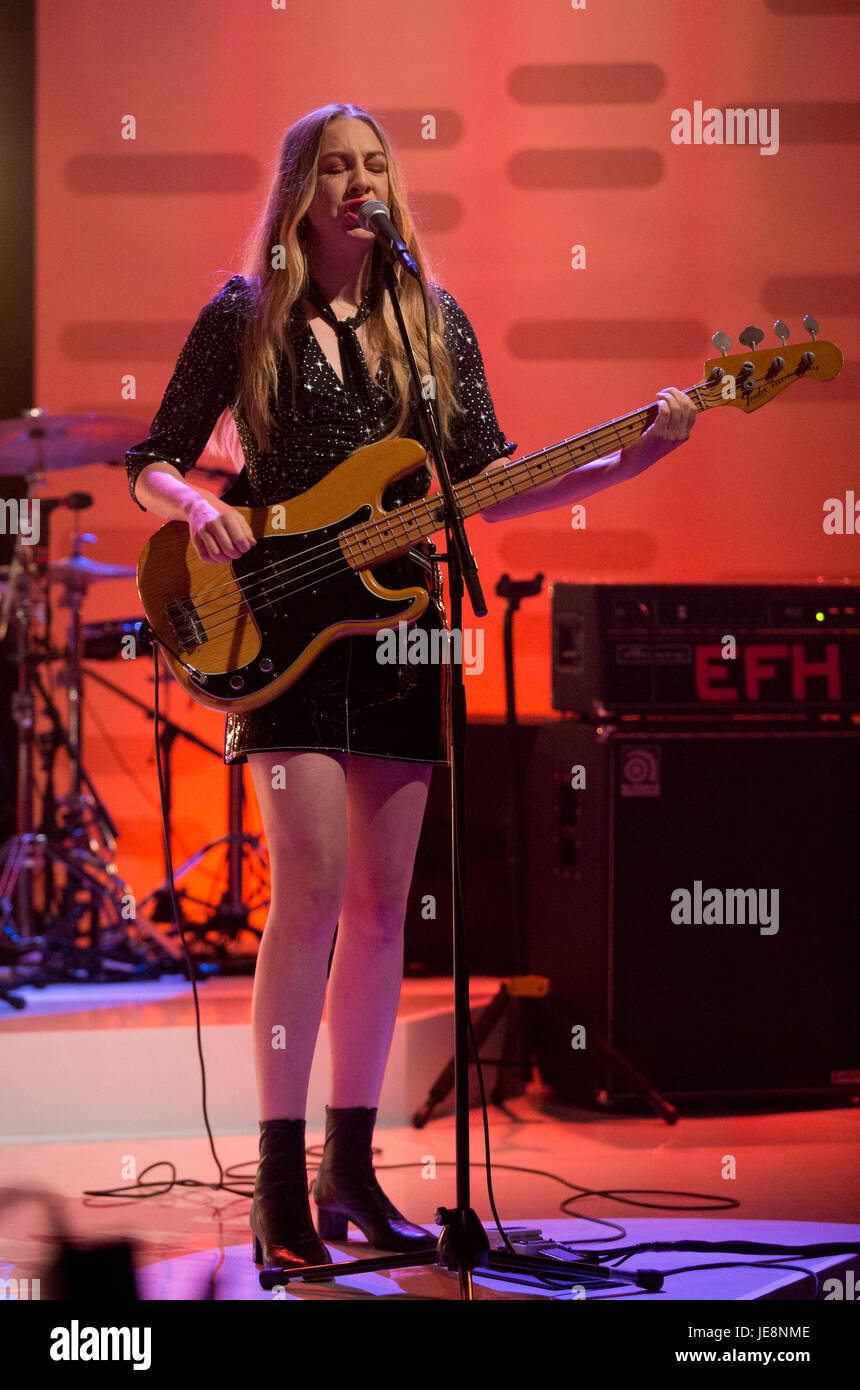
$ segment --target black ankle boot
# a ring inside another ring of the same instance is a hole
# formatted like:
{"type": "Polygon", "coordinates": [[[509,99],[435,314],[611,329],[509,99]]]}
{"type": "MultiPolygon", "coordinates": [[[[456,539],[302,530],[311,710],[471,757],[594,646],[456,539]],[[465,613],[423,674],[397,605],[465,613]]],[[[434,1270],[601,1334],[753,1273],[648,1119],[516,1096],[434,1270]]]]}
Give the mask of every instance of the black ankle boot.
{"type": "Polygon", "coordinates": [[[277,1119],[260,1122],[260,1155],[250,1216],[255,1263],[267,1266],[285,1266],[298,1267],[332,1263],[330,1254],[317,1236],[310,1212],[305,1154],[305,1119],[277,1119]]]}
{"type": "Polygon", "coordinates": [[[313,1196],[319,1212],[318,1227],[322,1239],[346,1241],[349,1220],[361,1230],[370,1244],[385,1251],[404,1252],[435,1247],[438,1238],[423,1228],[409,1223],[384,1194],[373,1171],[371,1143],[377,1110],[363,1107],[341,1108],[326,1108],[326,1132],[323,1159],[313,1187],[313,1196]]]}

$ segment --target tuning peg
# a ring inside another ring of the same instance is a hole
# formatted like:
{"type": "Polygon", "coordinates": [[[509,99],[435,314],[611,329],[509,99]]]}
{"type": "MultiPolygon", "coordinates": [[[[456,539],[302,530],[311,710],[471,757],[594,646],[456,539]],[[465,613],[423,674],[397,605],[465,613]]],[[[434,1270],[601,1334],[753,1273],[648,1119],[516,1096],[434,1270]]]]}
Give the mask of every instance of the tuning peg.
{"type": "Polygon", "coordinates": [[[807,314],[803,320],[804,327],[809,332],[814,342],[820,328],[819,324],[811,314],[807,314]]]}
{"type": "Polygon", "coordinates": [[[782,346],[785,346],[789,337],[789,330],[786,324],[781,319],[774,323],[774,330],[782,346]]]}
{"type": "Polygon", "coordinates": [[[758,345],[764,338],[764,332],[760,329],[754,326],[748,326],[739,335],[739,342],[754,351],[758,345]]]}
{"type": "Polygon", "coordinates": [[[728,350],[732,345],[732,341],[726,334],[721,331],[717,331],[713,336],[711,340],[715,348],[717,348],[724,357],[728,350]]]}

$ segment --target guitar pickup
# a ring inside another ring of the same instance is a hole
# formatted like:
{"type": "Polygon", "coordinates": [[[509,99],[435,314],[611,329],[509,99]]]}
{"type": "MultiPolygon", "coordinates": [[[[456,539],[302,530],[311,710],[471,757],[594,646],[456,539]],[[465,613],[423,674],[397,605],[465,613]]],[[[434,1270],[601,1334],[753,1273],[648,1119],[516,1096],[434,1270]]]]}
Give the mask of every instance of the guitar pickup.
{"type": "Polygon", "coordinates": [[[180,599],[170,600],[165,606],[165,611],[171,626],[177,644],[181,650],[189,651],[202,644],[206,638],[205,630],[193,600],[189,596],[180,599]]]}

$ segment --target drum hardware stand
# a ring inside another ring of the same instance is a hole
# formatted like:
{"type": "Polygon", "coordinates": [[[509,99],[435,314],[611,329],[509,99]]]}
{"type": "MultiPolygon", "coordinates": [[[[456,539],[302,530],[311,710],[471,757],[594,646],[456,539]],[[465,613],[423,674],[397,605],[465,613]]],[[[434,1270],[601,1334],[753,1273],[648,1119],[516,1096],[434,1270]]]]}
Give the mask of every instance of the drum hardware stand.
{"type": "Polygon", "coordinates": [[[126,938],[134,918],[126,918],[125,906],[134,902],[130,886],[119,878],[114,861],[105,857],[93,831],[96,827],[109,856],[116,848],[116,829],[104,805],[95,794],[82,762],[80,608],[92,576],[93,562],[80,561],[80,536],[76,533],[73,557],[56,567],[67,591],[62,603],[71,609],[66,652],[57,654],[48,648],[50,612],[47,596],[44,601],[46,635],[41,651],[30,651],[29,640],[36,582],[47,581],[50,506],[45,506],[36,554],[20,567],[27,581],[17,589],[16,608],[18,683],[14,713],[19,732],[17,830],[0,852],[0,928],[39,949],[40,964],[27,982],[41,985],[59,979],[112,980],[159,973],[156,962],[140,954],[126,938]],[[53,729],[40,742],[47,779],[40,830],[34,830],[34,753],[36,712],[33,689],[39,692],[53,729]],[[69,707],[68,731],[34,667],[62,655],[66,661],[61,680],[66,689],[69,707]],[[58,746],[67,749],[70,767],[70,793],[56,801],[53,789],[53,763],[58,746]],[[36,872],[42,875],[41,937],[35,938],[34,889],[36,872]],[[89,946],[80,946],[75,939],[86,916],[89,946]],[[53,873],[59,865],[64,869],[64,883],[58,888],[53,873]],[[63,820],[58,824],[57,808],[62,808],[63,820]]]}
{"type": "MultiPolygon", "coordinates": [[[[67,881],[92,882],[92,902],[111,902],[113,885],[104,886],[90,870],[116,875],[115,866],[108,866],[88,848],[56,849],[63,839],[50,827],[34,832],[34,755],[36,711],[33,693],[36,666],[62,655],[50,649],[51,614],[49,572],[49,524],[52,511],[60,505],[76,512],[90,506],[93,499],[83,492],[61,497],[40,498],[34,544],[25,546],[19,530],[0,616],[0,642],[4,641],[14,612],[16,633],[14,661],[19,668],[11,712],[18,731],[16,807],[16,831],[0,849],[0,963],[4,968],[11,963],[21,982],[41,986],[50,982],[42,965],[31,967],[28,956],[40,957],[46,941],[34,934],[36,919],[33,897],[37,870],[44,868],[50,876],[55,862],[65,864],[67,881]],[[31,623],[36,616],[44,634],[31,646],[31,623]]],[[[23,480],[23,498],[30,504],[32,490],[44,481],[47,473],[121,457],[141,435],[145,422],[94,413],[54,416],[44,408],[27,408],[14,419],[0,421],[0,476],[23,480]]],[[[76,567],[74,561],[64,563],[94,576],[128,572],[81,559],[76,567]]],[[[79,799],[81,779],[92,789],[79,762],[73,775],[79,799]]],[[[2,989],[0,998],[20,1008],[27,1002],[2,989]]],[[[50,926],[43,881],[41,925],[50,926]]],[[[87,837],[83,825],[78,826],[79,836],[87,837]]],[[[61,578],[69,577],[61,562],[61,578]]],[[[97,921],[91,937],[96,939],[97,921]]]]}
{"type": "Polygon", "coordinates": [[[90,979],[104,979],[104,966],[109,966],[112,978],[159,977],[164,959],[142,957],[126,940],[129,926],[155,940],[164,953],[165,944],[147,922],[128,914],[126,909],[134,902],[131,886],[119,878],[114,858],[118,831],[81,762],[79,766],[79,785],[88,789],[75,797],[55,799],[53,791],[54,765],[57,749],[64,748],[71,760],[76,754],[56,707],[38,676],[33,679],[52,727],[40,740],[45,784],[42,825],[39,837],[42,849],[46,904],[54,901],[54,865],[63,863],[68,874],[54,913],[57,919],[46,931],[45,953],[49,955],[68,934],[73,940],[76,920],[83,914],[75,896],[85,889],[90,894],[91,946],[81,956],[81,948],[68,943],[63,946],[73,978],[81,978],[81,968],[74,963],[78,958],[100,967],[90,979]],[[59,853],[52,845],[51,826],[59,832],[61,846],[59,853]],[[62,841],[72,839],[72,847],[63,852],[62,841]],[[98,925],[106,917],[107,925],[98,925]]]}
{"type": "Polygon", "coordinates": [[[13,719],[18,729],[16,814],[16,833],[0,848],[0,927],[28,940],[34,937],[32,904],[34,860],[31,856],[33,819],[33,754],[35,714],[31,675],[33,658],[28,648],[28,636],[34,611],[35,557],[23,548],[20,537],[14,551],[3,618],[3,637],[7,632],[10,616],[15,620],[15,661],[18,667],[17,688],[13,694],[12,707],[13,719]],[[12,927],[13,899],[17,901],[17,927],[12,927]]]}
{"type": "MultiPolygon", "coordinates": [[[[263,932],[249,925],[249,912],[267,906],[269,875],[266,851],[261,836],[244,830],[245,791],[242,765],[236,764],[228,767],[227,833],[209,842],[194,853],[174,873],[175,886],[211,853],[226,847],[227,886],[217,903],[191,897],[184,889],[176,894],[181,912],[183,903],[205,907],[209,913],[203,923],[182,919],[183,929],[194,934],[211,947],[206,935],[217,932],[234,940],[246,931],[259,940],[263,932]],[[253,877],[254,891],[243,893],[243,873],[246,864],[253,877]],[[250,908],[248,904],[259,893],[265,895],[250,908]]],[[[172,837],[172,749],[176,738],[182,738],[220,761],[222,752],[159,710],[161,729],[159,740],[163,754],[165,794],[165,815],[168,837],[172,837]]],[[[138,911],[151,906],[151,922],[171,923],[174,916],[166,874],[164,880],[138,902],[138,911]]],[[[84,674],[117,694],[143,712],[151,721],[155,716],[152,707],[88,667],[83,667],[84,674]]],[[[239,956],[215,945],[216,954],[222,970],[231,964],[252,971],[255,955],[239,956]]],[[[176,960],[184,966],[184,958],[179,943],[165,937],[176,960]]],[[[164,662],[156,640],[151,642],[158,661],[164,662]]],[[[162,668],[165,681],[172,679],[165,662],[162,668]]]]}
{"type": "MultiPolygon", "coordinates": [[[[30,830],[33,813],[31,772],[33,755],[34,706],[29,676],[31,658],[27,650],[27,637],[32,609],[31,569],[33,557],[18,544],[14,550],[0,623],[0,639],[5,642],[14,608],[18,681],[12,699],[12,717],[18,729],[15,833],[0,848],[0,967],[10,970],[9,984],[23,986],[29,983],[41,983],[39,966],[32,970],[23,966],[23,957],[39,951],[42,939],[34,936],[32,910],[32,871],[36,861],[31,856],[30,830]],[[16,898],[18,910],[18,930],[12,921],[16,898]]],[[[26,1008],[26,1000],[5,986],[0,988],[0,1000],[19,1010],[26,1008]]]]}
{"type": "MultiPolygon", "coordinates": [[[[460,663],[452,662],[448,725],[451,744],[453,963],[455,1018],[454,1080],[456,1139],[456,1208],[438,1208],[435,1221],[443,1227],[436,1249],[306,1268],[280,1267],[262,1269],[259,1284],[268,1290],[297,1278],[313,1282],[328,1281],[372,1271],[437,1265],[457,1273],[461,1301],[474,1301],[473,1271],[516,1271],[556,1285],[606,1287],[621,1282],[659,1288],[663,1276],[650,1271],[610,1274],[596,1261],[564,1251],[565,1264],[548,1256],[518,1254],[506,1234],[506,1249],[491,1250],[488,1235],[470,1204],[469,1105],[468,1093],[469,995],[466,913],[466,813],[464,771],[466,716],[464,678],[460,663]]],[[[417,409],[426,447],[433,458],[444,501],[447,552],[438,558],[447,560],[450,576],[452,629],[462,633],[462,595],[465,576],[474,613],[481,618],[486,611],[475,562],[463,527],[463,518],[443,456],[434,394],[426,395],[401,313],[392,259],[402,253],[392,246],[383,250],[383,276],[411,372],[417,409]]],[[[418,277],[418,269],[407,252],[406,267],[418,277]]]]}
{"type": "MultiPolygon", "coordinates": [[[[521,1094],[539,1060],[541,1035],[552,1031],[568,1033],[570,1022],[563,1002],[552,994],[549,978],[528,973],[528,951],[527,838],[525,818],[525,796],[520,755],[514,671],[513,619],[522,599],[540,594],[544,577],[540,572],[533,580],[514,581],[505,573],[497,583],[496,594],[507,600],[503,636],[505,668],[507,744],[508,751],[507,856],[512,914],[512,941],[516,973],[502,981],[498,991],[483,1010],[473,1029],[478,1051],[500,1022],[504,1022],[500,1057],[481,1059],[482,1063],[499,1068],[490,1098],[500,1108],[508,1098],[521,1094]]],[[[628,1078],[660,1118],[673,1125],[679,1115],[644,1076],[600,1034],[588,1026],[588,1037],[628,1078]]],[[[449,1063],[432,1085],[425,1102],[412,1119],[416,1128],[422,1128],[449,1094],[453,1080],[453,1063],[449,1063]]]]}

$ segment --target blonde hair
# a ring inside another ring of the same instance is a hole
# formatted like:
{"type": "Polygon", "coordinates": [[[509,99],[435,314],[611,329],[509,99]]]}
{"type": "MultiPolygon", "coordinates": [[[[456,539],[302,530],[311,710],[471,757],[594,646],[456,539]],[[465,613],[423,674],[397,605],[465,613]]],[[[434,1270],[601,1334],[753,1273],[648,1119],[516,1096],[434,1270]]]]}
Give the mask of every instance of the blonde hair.
{"type": "MultiPolygon", "coordinates": [[[[443,320],[436,287],[428,282],[425,258],[416,235],[399,166],[387,134],[365,109],[353,104],[330,103],[306,114],[285,131],[266,203],[246,244],[243,269],[251,303],[243,334],[239,382],[235,400],[219,420],[215,434],[215,445],[238,459],[235,435],[227,442],[232,418],[241,416],[249,432],[241,431],[243,442],[266,452],[273,423],[271,405],[277,395],[279,352],[288,366],[293,409],[295,405],[296,353],[290,330],[292,312],[309,288],[306,250],[311,233],[305,214],[316,193],[319,149],[328,122],[341,118],[362,119],[372,128],[385,154],[388,168],[390,218],[421,270],[428,292],[436,397],[444,444],[449,441],[452,419],[464,409],[455,396],[452,364],[443,336],[443,320]],[[274,248],[282,248],[282,266],[273,267],[274,248]]],[[[383,292],[366,320],[368,348],[376,360],[389,360],[392,399],[398,413],[384,439],[398,437],[409,418],[412,381],[388,294],[383,292]]],[[[400,279],[398,299],[421,376],[429,375],[423,299],[419,283],[406,273],[400,279]]],[[[372,245],[369,282],[381,274],[382,258],[379,242],[372,245]]]]}

